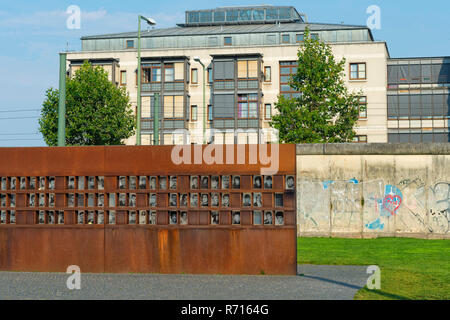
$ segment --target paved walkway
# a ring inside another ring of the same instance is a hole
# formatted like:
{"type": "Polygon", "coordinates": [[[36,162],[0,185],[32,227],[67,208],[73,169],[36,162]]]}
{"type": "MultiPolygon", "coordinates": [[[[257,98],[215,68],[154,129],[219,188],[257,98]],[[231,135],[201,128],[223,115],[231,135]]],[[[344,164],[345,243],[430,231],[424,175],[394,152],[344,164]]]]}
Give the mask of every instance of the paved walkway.
{"type": "Polygon", "coordinates": [[[364,266],[324,266],[298,265],[298,276],[239,276],[217,275],[176,275],[154,274],[81,274],[81,290],[69,290],[66,286],[66,282],[69,275],[62,273],[40,273],[0,272],[0,300],[9,299],[136,299],[184,299],[188,300],[207,299],[229,300],[233,299],[244,300],[276,300],[331,299],[352,299],[357,291],[365,285],[368,275],[364,266]]]}

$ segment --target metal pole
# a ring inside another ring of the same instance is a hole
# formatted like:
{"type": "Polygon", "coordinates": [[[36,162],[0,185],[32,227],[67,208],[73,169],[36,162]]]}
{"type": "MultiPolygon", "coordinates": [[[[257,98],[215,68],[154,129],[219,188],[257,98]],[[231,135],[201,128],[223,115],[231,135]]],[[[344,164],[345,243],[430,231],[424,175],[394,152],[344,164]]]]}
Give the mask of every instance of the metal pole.
{"type": "Polygon", "coordinates": [[[60,53],[60,63],[59,86],[59,94],[58,117],[58,146],[65,146],[65,136],[66,118],[65,120],[66,112],[66,53],[60,53]]]}
{"type": "Polygon", "coordinates": [[[153,131],[154,141],[154,145],[159,145],[159,93],[155,93],[154,98],[154,107],[155,111],[154,118],[153,131]]]}
{"type": "Polygon", "coordinates": [[[206,83],[206,77],[205,66],[202,62],[203,72],[203,144],[206,144],[206,106],[205,101],[206,83]]]}
{"type": "Polygon", "coordinates": [[[137,93],[137,120],[136,131],[137,129],[136,138],[136,145],[141,145],[141,56],[140,52],[141,48],[141,17],[139,14],[138,19],[138,73],[137,78],[138,76],[137,93]]]}

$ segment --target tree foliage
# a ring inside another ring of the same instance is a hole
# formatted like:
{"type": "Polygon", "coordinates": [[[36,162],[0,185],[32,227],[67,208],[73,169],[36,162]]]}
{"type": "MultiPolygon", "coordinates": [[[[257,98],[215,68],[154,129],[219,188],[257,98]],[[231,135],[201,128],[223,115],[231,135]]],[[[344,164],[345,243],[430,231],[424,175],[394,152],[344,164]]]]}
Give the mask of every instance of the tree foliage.
{"type": "Polygon", "coordinates": [[[299,97],[290,98],[280,95],[275,106],[278,114],[273,116],[271,126],[278,130],[280,142],[291,143],[332,143],[351,142],[355,135],[354,127],[358,119],[360,93],[349,93],[343,79],[344,73],[345,59],[337,62],[334,57],[330,46],[310,37],[310,32],[306,28],[304,36],[304,44],[298,49],[298,66],[296,74],[291,75],[289,85],[295,90],[300,92],[299,97]]]}
{"type": "MultiPolygon", "coordinates": [[[[101,67],[93,67],[86,61],[76,73],[73,78],[66,78],[66,145],[120,145],[124,139],[128,138],[134,134],[136,123],[129,101],[129,97],[124,87],[118,88],[108,79],[108,73],[101,67]]],[[[43,104],[39,121],[40,130],[48,146],[57,146],[59,90],[50,88],[46,91],[46,98],[43,104]]]]}

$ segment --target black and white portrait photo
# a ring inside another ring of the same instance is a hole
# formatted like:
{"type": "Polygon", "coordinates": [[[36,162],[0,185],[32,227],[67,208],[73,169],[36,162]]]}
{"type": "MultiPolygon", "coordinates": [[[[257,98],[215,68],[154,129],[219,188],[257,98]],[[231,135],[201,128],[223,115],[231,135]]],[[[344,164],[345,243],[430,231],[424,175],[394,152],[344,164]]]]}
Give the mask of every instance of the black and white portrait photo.
{"type": "Polygon", "coordinates": [[[156,223],[156,211],[150,211],[149,216],[149,224],[155,225],[156,223]]]}
{"type": "Polygon", "coordinates": [[[109,211],[108,214],[108,224],[115,224],[116,222],[116,212],[114,211],[109,211]]]}
{"type": "MultiPolygon", "coordinates": [[[[68,195],[67,193],[67,203],[68,207],[74,207],[75,205],[75,195],[73,193],[69,193],[68,195]]],[[[44,198],[45,196],[44,194],[40,194],[39,205],[40,207],[41,205],[41,195],[44,195],[44,198]]],[[[45,198],[44,199],[44,205],[45,203],[45,198]]]]}
{"type": "Polygon", "coordinates": [[[201,176],[201,189],[208,189],[209,187],[209,177],[207,176],[201,176]]]}
{"type": "Polygon", "coordinates": [[[275,225],[284,225],[284,215],[282,211],[277,211],[275,214],[275,225]]]}
{"type": "Polygon", "coordinates": [[[45,195],[46,194],[43,193],[39,194],[39,207],[45,207],[45,195]]]}
{"type": "Polygon", "coordinates": [[[139,189],[146,189],[146,176],[139,176],[139,189]]]}
{"type": "MultiPolygon", "coordinates": [[[[29,205],[30,207],[34,207],[35,205],[35,194],[29,194],[29,205]]],[[[2,194],[1,197],[1,205],[2,207],[6,206],[6,195],[2,194]]]]}
{"type": "Polygon", "coordinates": [[[259,176],[254,176],[253,179],[253,188],[257,189],[261,189],[262,187],[262,177],[258,175],[259,176]]]}
{"type": "Polygon", "coordinates": [[[75,189],[75,178],[74,176],[70,176],[68,177],[67,188],[70,189],[75,189]]]}
{"type": "MultiPolygon", "coordinates": [[[[6,207],[6,194],[0,194],[0,206],[2,207],[6,207]]],[[[33,196],[33,204],[34,202],[34,194],[33,196]]],[[[34,207],[34,204],[33,205],[34,207]]]]}
{"type": "Polygon", "coordinates": [[[245,207],[251,206],[251,194],[249,193],[244,193],[243,196],[243,203],[242,203],[244,207],[245,207]]]}
{"type": "Polygon", "coordinates": [[[118,184],[118,188],[121,189],[126,189],[126,177],[124,176],[120,176],[119,179],[118,184]]]}
{"type": "Polygon", "coordinates": [[[264,225],[272,225],[273,221],[272,223],[272,211],[265,211],[264,216],[264,225]]]}
{"type": "Polygon", "coordinates": [[[167,177],[165,176],[160,176],[159,179],[159,188],[162,190],[166,190],[167,188],[167,177]]]}
{"type": "Polygon", "coordinates": [[[191,194],[190,205],[192,207],[198,207],[198,195],[197,193],[193,193],[191,194]]]}
{"type": "Polygon", "coordinates": [[[253,196],[253,206],[258,207],[262,207],[262,197],[261,193],[254,193],[253,196]]]}
{"type": "Polygon", "coordinates": [[[0,223],[2,224],[6,224],[6,210],[1,210],[0,215],[0,223]]]}
{"type": "Polygon", "coordinates": [[[119,196],[119,206],[122,207],[126,206],[126,194],[124,193],[120,193],[119,196]]]}
{"type": "Polygon", "coordinates": [[[116,205],[116,194],[114,193],[109,193],[109,203],[108,201],[109,207],[115,207],[116,205]]]}
{"type": "Polygon", "coordinates": [[[21,177],[20,180],[20,190],[25,190],[26,188],[26,179],[27,181],[26,177],[21,177]]]}
{"type": "Polygon", "coordinates": [[[84,194],[78,194],[77,196],[78,200],[77,199],[78,203],[78,207],[84,207],[84,194]]]}
{"type": "Polygon", "coordinates": [[[180,214],[180,225],[187,225],[188,223],[188,216],[187,212],[183,211],[180,214]]]}
{"type": "Polygon", "coordinates": [[[14,194],[12,194],[8,197],[10,197],[10,207],[15,207],[16,201],[16,195],[14,194]]]}
{"type": "Polygon", "coordinates": [[[286,177],[286,189],[289,190],[294,190],[295,186],[295,181],[294,176],[290,175],[289,175],[287,176],[286,177]]]}
{"type": "Polygon", "coordinates": [[[9,213],[10,224],[14,224],[16,223],[16,219],[15,210],[10,210],[9,213]]]}
{"type": "Polygon", "coordinates": [[[154,176],[150,176],[149,181],[149,189],[152,190],[156,190],[156,177],[154,176]]]}
{"type": "Polygon", "coordinates": [[[95,189],[95,177],[93,176],[89,176],[88,179],[88,189],[91,190],[95,189]]]}
{"type": "Polygon", "coordinates": [[[180,206],[185,207],[187,207],[188,203],[188,195],[186,194],[181,194],[180,197],[180,206]]]}
{"type": "Polygon", "coordinates": [[[84,224],[84,211],[78,211],[77,214],[77,223],[80,224],[84,224]]]}
{"type": "Polygon", "coordinates": [[[155,193],[151,193],[149,196],[149,206],[152,207],[156,207],[157,205],[157,195],[155,193]]]}
{"type": "Polygon", "coordinates": [[[55,205],[55,194],[51,193],[50,195],[49,193],[48,199],[48,203],[49,207],[54,207],[55,205]]]}
{"type": "Polygon", "coordinates": [[[282,207],[284,206],[283,195],[282,193],[279,193],[275,194],[275,206],[278,207],[282,207]]]}
{"type": "Polygon", "coordinates": [[[219,176],[212,176],[211,179],[211,189],[219,189],[219,176]]]}
{"type": "Polygon", "coordinates": [[[232,185],[233,189],[239,189],[240,187],[240,176],[233,176],[232,181],[232,185]]]}
{"type": "Polygon", "coordinates": [[[55,177],[49,177],[49,183],[48,181],[49,185],[49,189],[51,190],[54,190],[55,188],[55,177]]]}
{"type": "Polygon", "coordinates": [[[211,206],[213,206],[218,207],[219,205],[219,194],[217,193],[212,193],[211,196],[211,206]]]}
{"type": "Polygon", "coordinates": [[[170,183],[169,181],[170,186],[169,186],[171,190],[176,190],[177,188],[177,176],[170,176],[170,183]]]}
{"type": "Polygon", "coordinates": [[[12,190],[16,190],[16,177],[11,177],[10,180],[10,189],[12,190]]]}
{"type": "Polygon", "coordinates": [[[78,189],[80,190],[84,190],[85,186],[85,177],[83,176],[79,176],[78,179],[78,189]]]}
{"type": "Polygon", "coordinates": [[[29,188],[33,190],[36,188],[36,177],[30,177],[29,180],[29,188]]]}
{"type": "Polygon", "coordinates": [[[130,176],[129,179],[129,189],[135,190],[137,186],[137,180],[136,176],[130,176]]]}
{"type": "Polygon", "coordinates": [[[55,224],[55,215],[54,211],[49,211],[48,214],[48,224],[55,224]]]}
{"type": "Polygon", "coordinates": [[[177,194],[175,193],[171,193],[169,199],[169,206],[171,206],[176,207],[177,205],[177,194]]]}
{"type": "Polygon", "coordinates": [[[97,214],[97,224],[104,224],[104,211],[98,211],[97,214]]]}
{"type": "Polygon", "coordinates": [[[177,211],[170,211],[169,214],[169,223],[172,224],[177,224],[177,211]]]}
{"type": "Polygon", "coordinates": [[[45,224],[45,212],[44,210],[40,210],[39,213],[38,220],[39,224],[45,224]]]}
{"type": "Polygon", "coordinates": [[[104,176],[98,176],[97,179],[97,188],[100,190],[104,190],[104,176]]]}
{"type": "Polygon", "coordinates": [[[136,207],[136,194],[132,193],[129,196],[129,206],[132,207],[136,207]]]}
{"type": "Polygon", "coordinates": [[[235,225],[239,225],[240,223],[240,212],[238,211],[233,211],[232,214],[232,224],[235,225]]]}
{"type": "Polygon", "coordinates": [[[228,194],[222,194],[222,207],[229,207],[230,205],[230,195],[228,194]]]}
{"type": "Polygon", "coordinates": [[[203,207],[207,207],[209,204],[208,194],[204,193],[202,194],[201,195],[201,206],[203,207]]]}
{"type": "Polygon", "coordinates": [[[191,176],[190,179],[190,189],[198,189],[199,187],[199,185],[198,176],[191,176]]]}
{"type": "Polygon", "coordinates": [[[272,189],[272,178],[273,180],[272,176],[264,176],[264,188],[267,189],[272,189]]]}
{"type": "Polygon", "coordinates": [[[146,224],[147,222],[147,211],[145,210],[140,210],[139,213],[139,224],[146,224]]]}
{"type": "Polygon", "coordinates": [[[130,224],[136,224],[136,211],[132,210],[134,211],[129,211],[128,214],[129,221],[127,222],[130,224]]]}
{"type": "Polygon", "coordinates": [[[58,211],[58,219],[57,217],[58,224],[64,224],[64,211],[58,211]]]}
{"type": "Polygon", "coordinates": [[[210,212],[211,218],[211,225],[218,225],[219,223],[219,212],[217,211],[212,211],[210,212]]]}
{"type": "Polygon", "coordinates": [[[262,211],[253,211],[253,224],[256,225],[262,225],[262,211]]]}
{"type": "Polygon", "coordinates": [[[7,179],[6,177],[2,177],[1,180],[1,190],[6,190],[7,188],[7,179]]]}
{"type": "Polygon", "coordinates": [[[226,175],[225,175],[223,176],[222,177],[222,189],[229,189],[230,187],[230,176],[226,175]]]}
{"type": "Polygon", "coordinates": [[[103,207],[104,205],[104,194],[98,194],[97,202],[97,206],[99,207],[103,207]]]}

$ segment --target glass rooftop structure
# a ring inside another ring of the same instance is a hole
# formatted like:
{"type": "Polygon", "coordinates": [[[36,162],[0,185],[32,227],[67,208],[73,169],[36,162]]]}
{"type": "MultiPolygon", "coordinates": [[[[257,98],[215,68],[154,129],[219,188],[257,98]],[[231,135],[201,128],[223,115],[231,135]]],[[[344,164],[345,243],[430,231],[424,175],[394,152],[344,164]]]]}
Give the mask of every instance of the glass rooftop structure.
{"type": "Polygon", "coordinates": [[[293,6],[248,6],[246,7],[221,7],[214,9],[204,10],[186,11],[186,20],[185,24],[179,24],[179,26],[219,25],[238,24],[264,23],[289,22],[304,22],[301,16],[293,6]]]}

